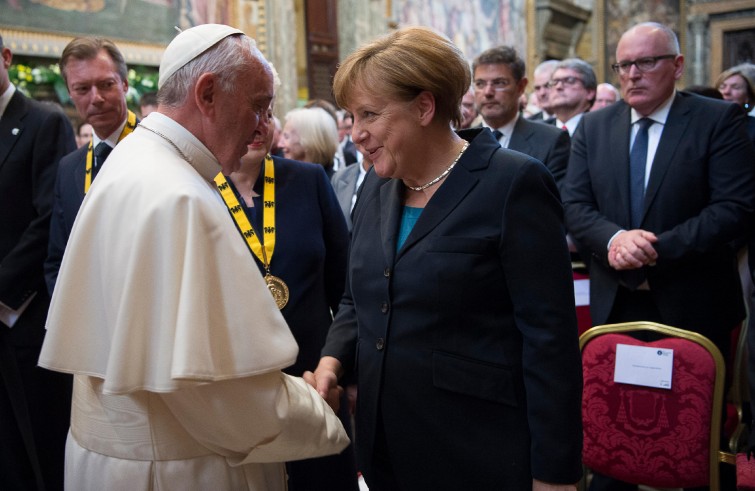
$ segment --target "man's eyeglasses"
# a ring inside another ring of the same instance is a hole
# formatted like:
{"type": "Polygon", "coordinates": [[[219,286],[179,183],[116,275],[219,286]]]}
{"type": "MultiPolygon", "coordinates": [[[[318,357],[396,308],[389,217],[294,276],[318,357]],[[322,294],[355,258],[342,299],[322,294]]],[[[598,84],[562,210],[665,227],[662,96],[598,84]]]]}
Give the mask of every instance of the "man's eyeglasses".
{"type": "Polygon", "coordinates": [[[624,75],[629,74],[632,65],[635,65],[639,71],[643,73],[652,71],[656,68],[658,60],[671,59],[676,58],[677,54],[666,54],[668,55],[663,55],[651,57],[645,57],[634,60],[619,62],[611,65],[612,68],[616,73],[624,75]]]}
{"type": "Polygon", "coordinates": [[[502,79],[498,79],[490,80],[485,80],[479,79],[474,81],[473,85],[475,91],[484,91],[489,84],[493,89],[495,91],[506,91],[511,90],[513,86],[511,81],[507,79],[502,79]]]}
{"type": "Polygon", "coordinates": [[[552,79],[545,85],[549,88],[555,88],[559,83],[563,83],[565,87],[566,86],[574,86],[577,82],[583,83],[582,79],[572,76],[567,76],[569,77],[557,78],[552,79]]]}

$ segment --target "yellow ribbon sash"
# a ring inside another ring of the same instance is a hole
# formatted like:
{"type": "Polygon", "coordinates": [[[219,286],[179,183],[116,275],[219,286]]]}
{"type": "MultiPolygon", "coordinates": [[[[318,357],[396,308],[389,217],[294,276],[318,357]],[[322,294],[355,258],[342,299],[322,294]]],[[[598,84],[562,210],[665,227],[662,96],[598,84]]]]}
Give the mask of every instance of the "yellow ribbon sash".
{"type": "Polygon", "coordinates": [[[275,246],[275,189],[274,166],[271,156],[267,154],[264,164],[263,210],[263,220],[262,224],[264,244],[261,244],[239,201],[222,173],[218,174],[214,180],[230,212],[249,248],[262,264],[265,270],[266,274],[270,274],[270,263],[272,259],[275,246]]]}
{"type": "MultiPolygon", "coordinates": [[[[90,140],[88,147],[85,171],[84,193],[86,194],[91,186],[93,165],[93,141],[90,140]]],[[[126,124],[118,139],[119,142],[128,135],[133,132],[136,126],[136,117],[134,113],[129,110],[126,124]]]]}

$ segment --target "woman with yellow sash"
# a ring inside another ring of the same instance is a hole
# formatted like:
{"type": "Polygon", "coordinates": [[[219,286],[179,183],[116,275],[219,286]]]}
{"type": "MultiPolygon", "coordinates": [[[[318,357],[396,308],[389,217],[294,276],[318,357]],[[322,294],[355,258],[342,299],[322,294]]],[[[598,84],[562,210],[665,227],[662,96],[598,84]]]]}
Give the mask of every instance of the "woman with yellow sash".
{"type": "MultiPolygon", "coordinates": [[[[270,156],[273,132],[272,113],[268,125],[261,122],[238,171],[229,176],[217,175],[216,182],[241,235],[247,244],[299,346],[297,362],[284,372],[297,376],[316,367],[326,335],[344,288],[348,242],[348,230],[336,197],[323,166],[270,156]]],[[[352,449],[350,445],[339,455],[287,463],[290,491],[305,490],[358,490],[357,475],[352,449]]],[[[343,402],[339,416],[349,432],[350,426],[347,404],[343,402]]]]}

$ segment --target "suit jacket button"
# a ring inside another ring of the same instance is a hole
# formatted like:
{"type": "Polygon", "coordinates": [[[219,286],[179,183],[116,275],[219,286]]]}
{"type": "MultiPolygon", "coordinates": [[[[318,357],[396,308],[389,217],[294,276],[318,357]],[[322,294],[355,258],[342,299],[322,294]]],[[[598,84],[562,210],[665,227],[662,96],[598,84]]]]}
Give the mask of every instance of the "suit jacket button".
{"type": "Polygon", "coordinates": [[[387,302],[383,302],[380,307],[380,309],[383,314],[387,314],[389,310],[389,306],[387,302]]]}
{"type": "Polygon", "coordinates": [[[386,267],[383,273],[386,278],[390,277],[391,273],[390,268],[386,267]]]}
{"type": "Polygon", "coordinates": [[[383,350],[385,345],[385,341],[384,338],[378,338],[376,342],[376,348],[378,351],[382,351],[383,350]]]}

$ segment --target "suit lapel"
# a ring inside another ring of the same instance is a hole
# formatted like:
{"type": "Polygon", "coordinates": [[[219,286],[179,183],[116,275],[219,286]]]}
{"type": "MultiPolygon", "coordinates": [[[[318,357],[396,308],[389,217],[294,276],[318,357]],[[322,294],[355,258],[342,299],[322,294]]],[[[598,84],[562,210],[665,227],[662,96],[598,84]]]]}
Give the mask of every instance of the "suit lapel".
{"type": "Polygon", "coordinates": [[[435,229],[464,198],[479,180],[469,172],[469,166],[487,165],[487,160],[483,161],[478,153],[469,150],[462,157],[454,170],[449,175],[424,209],[415,225],[398,254],[398,259],[415,244],[435,229]]]}
{"type": "Polygon", "coordinates": [[[26,104],[21,94],[17,90],[10,100],[0,121],[0,170],[4,166],[12,149],[23,133],[24,127],[22,120],[26,113],[26,104]]]}
{"type": "Polygon", "coordinates": [[[88,151],[88,143],[84,148],[86,149],[81,156],[81,161],[76,166],[74,170],[74,182],[76,187],[77,193],[82,201],[85,196],[84,187],[85,183],[86,163],[88,151]]]}
{"type": "Polygon", "coordinates": [[[653,201],[675,155],[676,150],[682,139],[691,118],[689,114],[691,107],[684,98],[677,93],[670,109],[653,161],[644,199],[643,219],[653,201]]]}
{"type": "Polygon", "coordinates": [[[508,148],[514,150],[530,155],[532,152],[529,144],[529,140],[532,135],[532,131],[528,123],[524,118],[520,116],[515,125],[514,130],[510,138],[508,148]]]}
{"type": "Polygon", "coordinates": [[[401,205],[402,181],[398,179],[392,179],[385,182],[380,189],[380,201],[378,209],[382,211],[381,216],[380,230],[383,249],[387,264],[393,265],[396,257],[396,247],[402,207],[401,205]]]}

